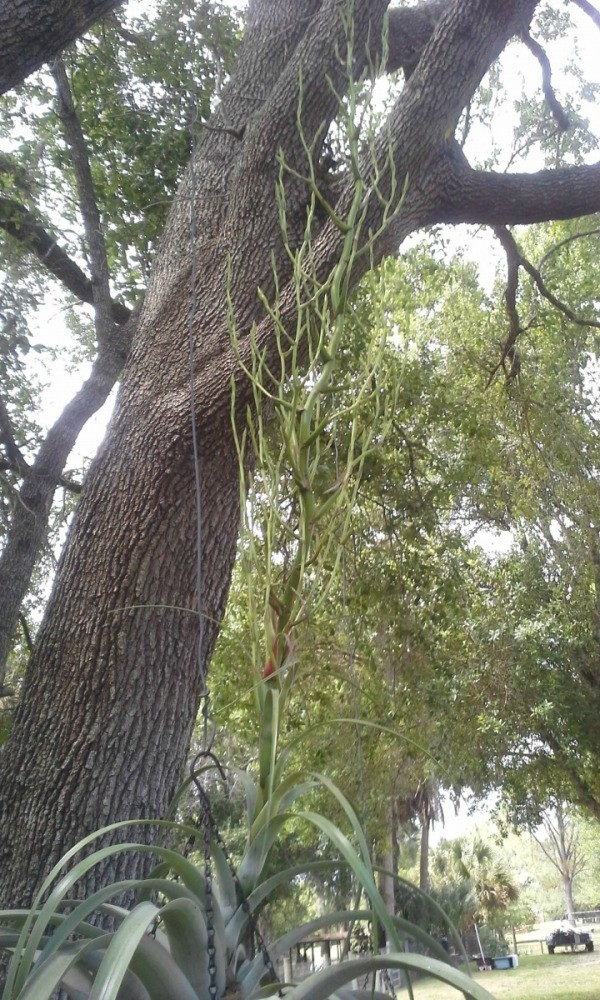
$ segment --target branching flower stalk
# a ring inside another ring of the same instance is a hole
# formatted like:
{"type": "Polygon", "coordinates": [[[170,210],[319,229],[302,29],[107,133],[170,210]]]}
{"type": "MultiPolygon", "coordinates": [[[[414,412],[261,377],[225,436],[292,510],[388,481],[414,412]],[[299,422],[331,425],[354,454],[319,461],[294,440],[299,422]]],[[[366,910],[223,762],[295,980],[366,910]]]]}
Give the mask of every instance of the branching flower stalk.
{"type": "MultiPolygon", "coordinates": [[[[370,199],[381,199],[380,174],[366,178],[373,159],[358,127],[360,81],[352,83],[341,110],[345,122],[346,154],[355,178],[354,196],[343,219],[336,215],[319,182],[315,148],[303,143],[308,165],[307,177],[289,166],[281,153],[277,196],[281,229],[294,274],[297,314],[294,330],[287,330],[277,293],[273,303],[259,290],[259,295],[270,324],[272,341],[259,340],[256,327],[251,334],[250,363],[245,358],[235,335],[235,318],[230,310],[232,339],[237,358],[252,386],[252,401],[244,428],[235,430],[241,470],[247,470],[249,449],[255,466],[254,487],[246,491],[247,474],[241,476],[243,560],[251,621],[254,625],[253,658],[257,668],[257,705],[260,716],[259,789],[254,820],[272,797],[283,773],[277,757],[281,717],[294,679],[294,629],[300,620],[324,600],[336,575],[348,531],[366,457],[388,435],[395,400],[389,397],[384,408],[376,387],[385,344],[382,334],[369,331],[361,375],[355,385],[352,405],[336,406],[336,393],[342,377],[341,358],[349,308],[348,291],[358,258],[370,253],[381,231],[364,232],[370,199]],[[318,275],[314,262],[313,236],[318,215],[325,212],[344,236],[339,259],[328,275],[318,275]],[[287,236],[286,183],[291,179],[308,184],[311,196],[302,243],[296,251],[287,236]],[[344,428],[344,443],[337,439],[340,427],[344,428]]],[[[396,197],[396,186],[390,159],[387,182],[388,190],[384,227],[396,197]]],[[[352,47],[348,44],[347,71],[351,80],[352,47]]],[[[299,100],[298,127],[302,131],[302,104],[299,100]]],[[[280,286],[274,268],[275,288],[280,286]]]]}

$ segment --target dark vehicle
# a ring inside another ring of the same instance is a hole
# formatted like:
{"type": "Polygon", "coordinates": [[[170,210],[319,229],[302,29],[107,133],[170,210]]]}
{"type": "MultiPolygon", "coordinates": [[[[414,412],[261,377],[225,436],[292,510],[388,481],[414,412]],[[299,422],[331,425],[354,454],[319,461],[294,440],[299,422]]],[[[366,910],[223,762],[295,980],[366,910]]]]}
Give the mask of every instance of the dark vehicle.
{"type": "Polygon", "coordinates": [[[554,954],[555,948],[560,947],[570,948],[573,952],[578,947],[584,947],[586,951],[591,952],[594,950],[594,943],[589,933],[583,931],[579,932],[572,929],[555,929],[546,939],[549,954],[554,954]]]}

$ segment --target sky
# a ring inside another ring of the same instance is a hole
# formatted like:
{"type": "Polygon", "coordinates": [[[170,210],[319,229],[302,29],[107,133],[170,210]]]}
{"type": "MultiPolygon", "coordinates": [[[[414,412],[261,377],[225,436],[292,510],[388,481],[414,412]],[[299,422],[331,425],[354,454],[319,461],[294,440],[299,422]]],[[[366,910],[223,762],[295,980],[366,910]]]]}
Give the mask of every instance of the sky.
{"type": "Polygon", "coordinates": [[[493,795],[482,801],[477,801],[465,792],[461,797],[457,806],[449,794],[442,795],[442,819],[434,822],[431,829],[430,838],[430,847],[435,848],[442,839],[450,840],[460,837],[474,838],[478,833],[483,833],[486,827],[492,820],[492,813],[498,802],[497,796],[493,795]]]}

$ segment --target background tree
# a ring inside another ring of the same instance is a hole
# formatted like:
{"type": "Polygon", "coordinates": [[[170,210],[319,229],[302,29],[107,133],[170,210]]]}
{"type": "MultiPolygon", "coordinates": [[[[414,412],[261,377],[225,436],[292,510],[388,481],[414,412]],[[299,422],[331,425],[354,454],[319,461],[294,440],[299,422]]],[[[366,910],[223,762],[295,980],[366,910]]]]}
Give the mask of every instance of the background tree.
{"type": "Polygon", "coordinates": [[[437,890],[437,897],[443,905],[446,899],[455,901],[457,925],[464,932],[469,931],[474,923],[490,924],[500,930],[505,926],[505,913],[518,898],[519,890],[502,856],[492,845],[476,836],[470,843],[463,837],[452,841],[442,841],[432,854],[432,881],[437,890]]]}
{"type": "Polygon", "coordinates": [[[575,922],[575,907],[573,889],[575,877],[586,868],[586,860],[581,850],[577,828],[569,819],[562,803],[556,802],[552,813],[546,812],[543,818],[543,834],[534,834],[536,841],[545,855],[560,875],[564,896],[567,918],[573,925],[575,922]]]}
{"type": "MultiPolygon", "coordinates": [[[[474,222],[496,226],[572,217],[600,208],[600,168],[583,165],[518,175],[474,169],[453,139],[455,128],[492,62],[541,6],[534,2],[467,0],[391,10],[386,48],[381,42],[388,3],[377,0],[347,8],[335,2],[265,4],[257,0],[250,5],[244,40],[219,104],[193,140],[193,157],[171,207],[140,314],[128,319],[112,298],[106,220],[101,224],[85,138],[74,109],[74,79],[60,65],[55,71],[58,102],[85,216],[98,344],[99,384],[90,395],[105,396],[128,357],[109,434],[89,471],[26,679],[11,736],[0,763],[3,796],[1,857],[5,900],[25,900],[47,865],[84,832],[112,818],[161,815],[180,774],[228,590],[238,524],[238,467],[230,421],[230,385],[236,381],[236,419],[244,419],[251,389],[240,364],[258,344],[268,365],[278,361],[272,318],[293,328],[298,305],[292,265],[315,199],[332,207],[316,214],[312,240],[316,276],[327,276],[343,251],[346,218],[358,188],[366,198],[363,232],[380,236],[352,277],[397,249],[407,235],[435,222],[474,222]],[[375,142],[357,168],[327,173],[326,139],[352,75],[372,74],[382,50],[387,71],[403,67],[407,77],[375,142]],[[200,443],[202,574],[194,555],[196,441],[200,443]],[[280,210],[272,197],[284,163],[286,237],[282,238],[280,210]],[[232,322],[237,334],[238,352],[229,345],[232,322]],[[204,624],[199,642],[196,614],[204,624]]],[[[72,407],[65,421],[40,449],[33,474],[25,475],[15,528],[8,533],[3,557],[13,570],[0,594],[0,604],[10,610],[4,629],[13,632],[17,602],[8,580],[30,578],[14,553],[27,548],[30,566],[40,547],[48,508],[75,435],[72,407]]],[[[514,329],[501,348],[500,367],[514,360],[514,329]]],[[[73,408],[89,410],[89,395],[73,408]]],[[[76,272],[78,287],[91,290],[76,272]]]]}

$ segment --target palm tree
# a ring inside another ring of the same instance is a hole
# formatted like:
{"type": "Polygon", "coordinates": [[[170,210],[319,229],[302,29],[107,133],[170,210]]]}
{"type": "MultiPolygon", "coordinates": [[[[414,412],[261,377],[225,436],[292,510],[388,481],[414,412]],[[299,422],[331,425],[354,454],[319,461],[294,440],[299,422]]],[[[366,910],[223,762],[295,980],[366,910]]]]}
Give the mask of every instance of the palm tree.
{"type": "MultiPolygon", "coordinates": [[[[455,904],[461,904],[460,913],[456,914],[459,930],[465,930],[474,923],[497,922],[498,917],[518,898],[519,889],[499,854],[490,844],[477,837],[471,841],[461,838],[448,842],[442,841],[432,858],[432,881],[443,900],[443,905],[448,906],[451,898],[455,904]]],[[[450,909],[457,909],[453,904],[450,909]]]]}

